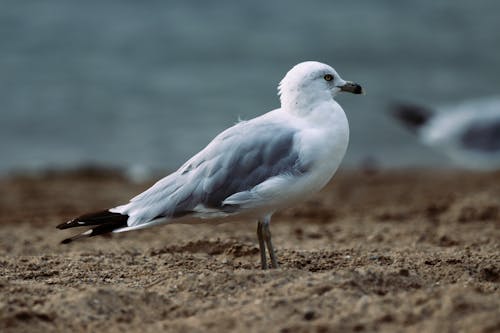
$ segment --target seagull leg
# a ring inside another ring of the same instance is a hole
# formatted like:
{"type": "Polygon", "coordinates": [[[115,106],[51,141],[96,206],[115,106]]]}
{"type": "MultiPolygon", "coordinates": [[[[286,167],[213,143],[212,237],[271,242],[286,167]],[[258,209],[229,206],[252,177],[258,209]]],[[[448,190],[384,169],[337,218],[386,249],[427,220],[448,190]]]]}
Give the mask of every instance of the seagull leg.
{"type": "Polygon", "coordinates": [[[261,259],[261,268],[264,270],[268,268],[266,256],[266,249],[264,240],[263,229],[263,223],[259,219],[257,229],[257,234],[259,242],[260,253],[261,259]]]}
{"type": "Polygon", "coordinates": [[[271,267],[274,268],[279,268],[279,267],[274,249],[272,244],[271,237],[270,226],[271,216],[269,215],[264,218],[263,225],[263,234],[271,260],[271,267]]]}

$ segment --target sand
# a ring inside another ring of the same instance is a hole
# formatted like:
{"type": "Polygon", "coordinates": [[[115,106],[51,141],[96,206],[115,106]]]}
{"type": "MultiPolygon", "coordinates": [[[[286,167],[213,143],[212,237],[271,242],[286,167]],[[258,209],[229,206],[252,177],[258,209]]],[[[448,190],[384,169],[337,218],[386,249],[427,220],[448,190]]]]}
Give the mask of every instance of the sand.
{"type": "Polygon", "coordinates": [[[216,226],[173,225],[105,237],[97,237],[68,245],[59,245],[59,241],[75,232],[55,230],[55,225],[79,214],[124,202],[152,182],[132,183],[116,172],[103,170],[82,170],[73,172],[54,172],[36,176],[11,176],[0,180],[0,332],[44,332],[48,331],[83,332],[264,332],[500,332],[500,173],[474,173],[459,171],[402,170],[394,171],[341,171],[324,191],[298,206],[275,215],[271,228],[281,267],[277,270],[260,271],[255,221],[243,221],[216,226]]]}

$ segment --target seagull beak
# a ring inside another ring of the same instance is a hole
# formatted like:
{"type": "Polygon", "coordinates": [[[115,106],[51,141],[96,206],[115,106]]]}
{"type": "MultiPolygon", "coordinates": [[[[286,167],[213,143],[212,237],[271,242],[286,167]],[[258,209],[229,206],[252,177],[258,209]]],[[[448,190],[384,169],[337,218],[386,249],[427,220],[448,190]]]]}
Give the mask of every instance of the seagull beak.
{"type": "Polygon", "coordinates": [[[339,86],[340,90],[340,91],[353,93],[354,94],[362,94],[364,93],[363,89],[359,84],[347,81],[343,85],[339,86]]]}

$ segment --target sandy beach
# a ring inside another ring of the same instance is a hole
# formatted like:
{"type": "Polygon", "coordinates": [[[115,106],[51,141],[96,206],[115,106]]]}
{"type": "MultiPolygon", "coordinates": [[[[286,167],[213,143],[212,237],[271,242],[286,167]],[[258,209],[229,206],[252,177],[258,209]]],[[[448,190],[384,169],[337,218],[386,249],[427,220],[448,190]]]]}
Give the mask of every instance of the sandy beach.
{"type": "Polygon", "coordinates": [[[35,176],[10,176],[0,180],[0,331],[5,332],[157,332],[161,331],[182,332],[403,332],[499,332],[500,325],[500,173],[476,173],[442,170],[340,171],[325,190],[300,205],[276,214],[271,228],[281,267],[277,270],[260,271],[255,221],[242,221],[216,226],[171,225],[108,237],[98,237],[64,246],[59,241],[75,232],[55,230],[56,225],[77,215],[122,203],[154,182],[131,183],[118,172],[92,169],[69,172],[49,172],[35,176]]]}

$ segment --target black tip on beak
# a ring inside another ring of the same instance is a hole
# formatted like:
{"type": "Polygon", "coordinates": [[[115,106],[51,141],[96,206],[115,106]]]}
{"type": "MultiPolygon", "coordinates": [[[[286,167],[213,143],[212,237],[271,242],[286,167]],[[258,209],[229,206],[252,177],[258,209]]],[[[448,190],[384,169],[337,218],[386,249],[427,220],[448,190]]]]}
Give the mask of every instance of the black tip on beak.
{"type": "Polygon", "coordinates": [[[355,94],[363,94],[363,89],[359,84],[351,82],[345,82],[347,83],[340,87],[340,90],[345,92],[349,92],[355,94]]]}
{"type": "Polygon", "coordinates": [[[363,92],[363,91],[362,87],[358,84],[356,84],[353,92],[355,94],[362,94],[363,92]]]}

